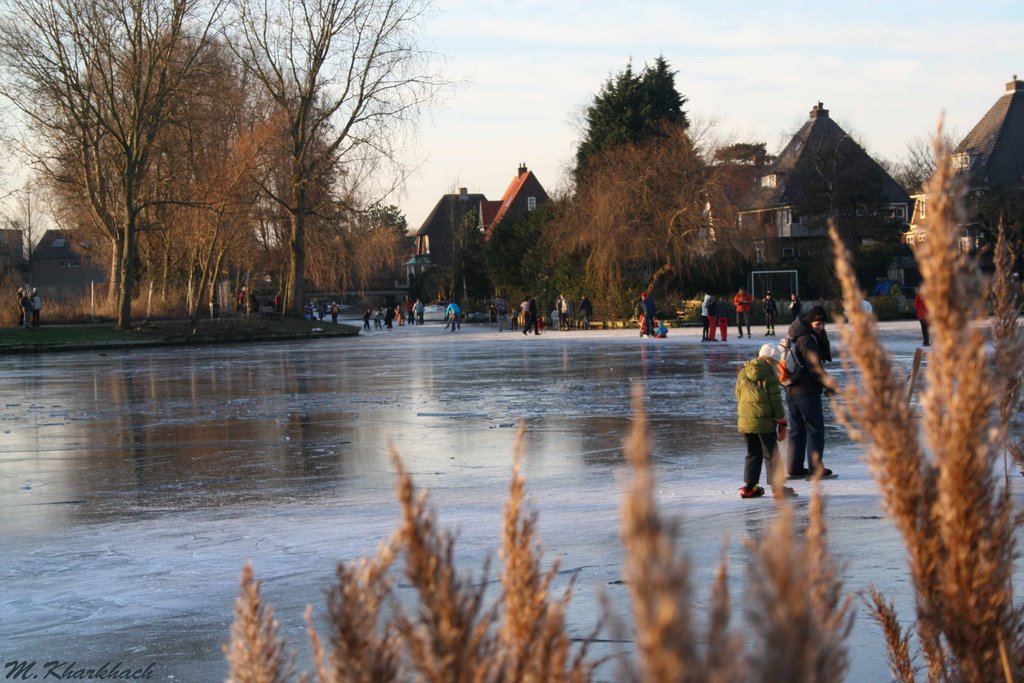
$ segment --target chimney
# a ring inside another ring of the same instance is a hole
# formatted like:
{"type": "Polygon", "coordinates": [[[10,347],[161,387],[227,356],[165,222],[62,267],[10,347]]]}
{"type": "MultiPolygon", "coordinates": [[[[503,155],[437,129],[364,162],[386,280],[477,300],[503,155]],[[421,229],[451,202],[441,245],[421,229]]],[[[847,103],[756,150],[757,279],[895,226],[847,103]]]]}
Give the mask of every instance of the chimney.
{"type": "Polygon", "coordinates": [[[468,202],[469,199],[468,194],[468,188],[464,187],[459,187],[459,193],[458,202],[468,202]]]}
{"type": "Polygon", "coordinates": [[[518,168],[517,176],[521,176],[527,173],[527,168],[524,162],[521,162],[518,168]]]}
{"type": "Polygon", "coordinates": [[[820,100],[816,105],[810,112],[810,119],[823,118],[829,118],[829,114],[828,110],[823,107],[823,104],[820,100]]]}
{"type": "Polygon", "coordinates": [[[1012,80],[1006,84],[1006,92],[1011,93],[1020,91],[1024,91],[1024,81],[1019,80],[1017,74],[1014,74],[1012,80]]]}

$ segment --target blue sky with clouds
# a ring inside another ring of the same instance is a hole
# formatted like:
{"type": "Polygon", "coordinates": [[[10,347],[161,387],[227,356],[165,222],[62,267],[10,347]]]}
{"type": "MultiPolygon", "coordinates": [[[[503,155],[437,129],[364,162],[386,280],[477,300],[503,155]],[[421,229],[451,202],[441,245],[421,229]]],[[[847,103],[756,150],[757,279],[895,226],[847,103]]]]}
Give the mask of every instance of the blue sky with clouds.
{"type": "Polygon", "coordinates": [[[563,184],[579,138],[581,113],[603,82],[631,61],[639,67],[662,54],[677,72],[677,88],[689,99],[685,107],[691,119],[711,124],[714,137],[767,142],[768,150],[777,153],[820,99],[834,119],[876,156],[896,161],[904,155],[907,141],[930,134],[943,112],[948,127],[962,138],[1000,96],[1014,73],[1024,77],[1024,2],[926,2],[922,1],[825,3],[784,0],[763,3],[722,0],[718,2],[604,1],[579,2],[437,0],[421,36],[426,47],[446,56],[445,75],[461,84],[424,115],[406,161],[418,165],[402,196],[392,200],[404,210],[411,227],[417,229],[441,195],[463,186],[497,200],[524,161],[550,192],[563,184]]]}

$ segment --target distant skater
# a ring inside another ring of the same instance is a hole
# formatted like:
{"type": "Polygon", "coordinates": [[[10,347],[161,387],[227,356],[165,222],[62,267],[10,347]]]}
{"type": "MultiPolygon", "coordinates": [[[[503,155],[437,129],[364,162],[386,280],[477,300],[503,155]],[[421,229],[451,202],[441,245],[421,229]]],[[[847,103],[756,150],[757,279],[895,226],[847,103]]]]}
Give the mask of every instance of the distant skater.
{"type": "Polygon", "coordinates": [[[654,335],[654,321],[656,317],[656,306],[653,297],[649,296],[647,291],[641,292],[641,310],[642,314],[641,321],[641,337],[650,337],[654,335]]]}
{"type": "Polygon", "coordinates": [[[591,327],[591,318],[593,314],[593,309],[592,304],[588,297],[585,294],[580,301],[580,309],[585,329],[590,331],[591,327]]]}
{"type": "Polygon", "coordinates": [[[922,335],[922,345],[926,347],[930,345],[930,338],[928,316],[928,311],[924,300],[919,289],[913,302],[916,316],[920,324],[922,335]]]}
{"type": "Polygon", "coordinates": [[[709,304],[711,303],[712,299],[711,295],[706,293],[704,296],[701,304],[700,315],[702,323],[702,342],[706,342],[709,341],[709,304]]]}
{"type": "Polygon", "coordinates": [[[796,293],[791,293],[789,308],[791,315],[791,322],[795,322],[800,316],[802,308],[802,304],[796,293]]]}
{"type": "Polygon", "coordinates": [[[777,303],[773,297],[771,291],[767,291],[765,296],[762,301],[762,306],[764,311],[766,331],[764,336],[775,336],[775,328],[774,323],[778,312],[777,303]]]}
{"type": "Polygon", "coordinates": [[[716,341],[717,325],[718,325],[717,316],[718,303],[717,298],[709,294],[706,296],[707,302],[705,309],[707,311],[708,329],[708,333],[706,341],[712,342],[716,341]]]}
{"type": "Polygon", "coordinates": [[[746,328],[746,336],[751,337],[750,326],[750,319],[749,315],[752,302],[752,296],[741,286],[733,298],[733,305],[736,311],[736,320],[739,338],[744,338],[744,325],[746,328]]]}

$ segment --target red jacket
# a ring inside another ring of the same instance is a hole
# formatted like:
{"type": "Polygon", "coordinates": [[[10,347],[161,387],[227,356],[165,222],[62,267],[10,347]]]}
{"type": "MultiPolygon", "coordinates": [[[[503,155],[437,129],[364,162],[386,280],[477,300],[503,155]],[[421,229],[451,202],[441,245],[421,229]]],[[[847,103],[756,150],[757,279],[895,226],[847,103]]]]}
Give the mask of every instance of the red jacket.
{"type": "Polygon", "coordinates": [[[920,320],[923,320],[927,318],[927,309],[923,297],[918,293],[915,298],[914,302],[914,306],[917,318],[920,320]]]}
{"type": "Polygon", "coordinates": [[[746,313],[750,311],[752,300],[751,294],[745,292],[735,294],[733,300],[733,304],[738,313],[746,313]]]}

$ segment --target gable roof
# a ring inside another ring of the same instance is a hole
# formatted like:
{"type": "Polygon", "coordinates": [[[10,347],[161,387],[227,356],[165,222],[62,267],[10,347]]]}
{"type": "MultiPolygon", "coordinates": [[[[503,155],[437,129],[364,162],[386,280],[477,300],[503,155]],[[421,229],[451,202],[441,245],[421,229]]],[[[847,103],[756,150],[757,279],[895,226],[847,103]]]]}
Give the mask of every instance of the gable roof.
{"type": "Polygon", "coordinates": [[[956,155],[963,155],[961,168],[969,173],[969,182],[972,187],[1014,187],[1024,184],[1024,82],[1014,75],[1003,94],[954,150],[956,155]]]}
{"type": "Polygon", "coordinates": [[[438,228],[452,228],[460,222],[464,214],[470,210],[475,211],[481,202],[486,202],[486,198],[483,194],[469,193],[464,188],[460,188],[460,192],[456,194],[447,194],[442,196],[414,236],[415,237],[428,235],[438,228]]]}
{"type": "Polygon", "coordinates": [[[487,200],[481,202],[480,208],[481,216],[481,225],[486,229],[490,227],[494,222],[496,217],[503,206],[503,202],[499,200],[487,200]]]}
{"type": "Polygon", "coordinates": [[[529,211],[527,197],[535,197],[537,207],[548,200],[548,195],[534,174],[522,162],[517,169],[517,174],[510,183],[502,198],[499,202],[487,202],[486,210],[491,210],[494,206],[498,208],[489,222],[484,215],[482,224],[486,228],[488,236],[499,223],[507,216],[517,217],[529,211]]]}
{"type": "Polygon", "coordinates": [[[64,231],[48,228],[32,253],[32,261],[47,259],[74,259],[79,258],[79,253],[72,242],[64,231]]]}
{"type": "Polygon", "coordinates": [[[819,101],[810,112],[810,117],[771,164],[762,172],[762,177],[775,175],[774,184],[760,183],[742,202],[742,210],[765,209],[798,204],[802,198],[801,194],[805,188],[820,181],[821,174],[818,167],[821,152],[842,160],[844,166],[853,167],[860,166],[861,171],[872,175],[879,183],[881,192],[889,202],[910,202],[909,196],[891,176],[850,136],[829,117],[829,112],[819,101]]]}
{"type": "Polygon", "coordinates": [[[416,241],[416,256],[429,256],[430,262],[436,265],[448,265],[451,261],[451,252],[454,233],[467,215],[472,215],[476,222],[480,204],[487,200],[483,194],[471,194],[464,188],[460,188],[458,194],[447,194],[442,196],[419,229],[413,236],[416,241]]]}

